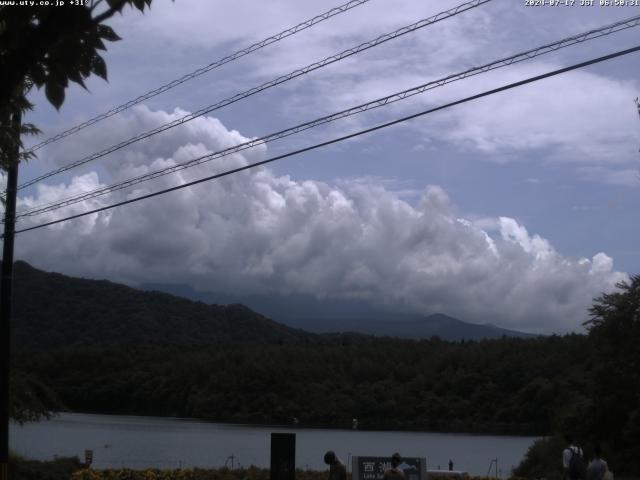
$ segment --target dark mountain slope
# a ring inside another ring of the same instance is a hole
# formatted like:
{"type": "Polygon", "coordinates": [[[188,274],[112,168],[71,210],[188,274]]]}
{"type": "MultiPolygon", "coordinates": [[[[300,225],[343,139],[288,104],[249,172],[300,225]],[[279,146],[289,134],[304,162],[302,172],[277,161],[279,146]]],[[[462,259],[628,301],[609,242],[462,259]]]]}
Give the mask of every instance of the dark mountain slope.
{"type": "Polygon", "coordinates": [[[242,305],[209,305],[164,293],[143,291],[110,282],[69,277],[61,274],[44,272],[20,261],[15,264],[14,302],[12,327],[14,344],[18,349],[37,350],[66,347],[148,343],[170,343],[174,344],[205,343],[235,340],[276,342],[281,341],[295,341],[311,336],[305,332],[276,323],[242,305]]]}
{"type": "Polygon", "coordinates": [[[462,321],[453,317],[439,313],[427,315],[401,313],[373,307],[368,302],[354,299],[319,299],[311,295],[266,296],[262,295],[233,296],[222,293],[197,291],[188,285],[174,284],[144,284],[140,288],[162,291],[183,297],[207,303],[242,303],[281,323],[310,332],[318,333],[341,332],[357,332],[362,334],[413,339],[428,339],[434,336],[450,341],[491,339],[503,337],[533,338],[535,335],[502,328],[488,324],[476,324],[462,321]]]}

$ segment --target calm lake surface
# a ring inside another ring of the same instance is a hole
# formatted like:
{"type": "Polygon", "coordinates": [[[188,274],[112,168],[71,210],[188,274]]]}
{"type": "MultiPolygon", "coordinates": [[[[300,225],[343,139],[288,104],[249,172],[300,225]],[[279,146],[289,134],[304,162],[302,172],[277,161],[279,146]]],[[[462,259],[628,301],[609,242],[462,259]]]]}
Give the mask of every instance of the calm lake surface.
{"type": "Polygon", "coordinates": [[[221,424],[186,419],[66,413],[51,420],[21,426],[12,423],[10,430],[10,449],[29,458],[43,460],[59,456],[77,456],[82,459],[86,448],[94,450],[94,468],[120,467],[137,468],[217,467],[231,464],[229,457],[233,455],[234,465],[268,467],[270,456],[270,433],[275,432],[296,433],[296,464],[298,468],[326,470],[322,461],[325,450],[333,449],[346,462],[354,455],[388,456],[396,450],[406,456],[426,457],[428,469],[446,468],[450,458],[454,461],[454,470],[463,470],[475,475],[486,475],[492,459],[498,458],[498,470],[506,477],[513,466],[518,464],[536,437],[493,436],[460,434],[288,428],[221,424]]]}

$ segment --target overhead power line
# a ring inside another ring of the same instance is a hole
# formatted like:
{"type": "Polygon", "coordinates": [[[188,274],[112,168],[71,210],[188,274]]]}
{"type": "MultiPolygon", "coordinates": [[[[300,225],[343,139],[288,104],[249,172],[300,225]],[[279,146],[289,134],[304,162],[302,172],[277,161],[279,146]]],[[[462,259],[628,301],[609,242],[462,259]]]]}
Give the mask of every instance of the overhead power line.
{"type": "Polygon", "coordinates": [[[472,0],[456,7],[439,13],[435,15],[399,29],[393,32],[381,35],[373,40],[361,44],[328,57],[253,88],[213,104],[156,128],[140,134],[88,156],[37,177],[20,185],[17,189],[23,189],[45,179],[105,156],[134,143],[195,119],[213,111],[224,107],[255,94],[344,59],[404,35],[477,7],[493,0],[472,0]]]}
{"type": "Polygon", "coordinates": [[[68,206],[114,192],[147,181],[207,162],[239,152],[273,141],[331,122],[390,104],[450,83],[539,56],[606,35],[640,25],[640,15],[569,37],[495,61],[454,74],[353,107],[258,138],[215,152],[208,154],[171,166],[109,185],[63,199],[39,205],[18,213],[17,218],[33,216],[68,206]]]}
{"type": "Polygon", "coordinates": [[[112,109],[47,139],[30,148],[31,153],[45,146],[82,130],[105,119],[122,112],[144,101],[154,97],[201,75],[286,38],[337,15],[366,3],[371,0],[353,0],[334,8],[276,34],[233,53],[170,82],[124,103],[112,109]]]}
{"type": "Polygon", "coordinates": [[[46,227],[129,204],[178,190],[261,166],[286,158],[340,142],[382,129],[438,111],[508,90],[591,65],[632,53],[640,51],[640,46],[631,48],[559,69],[512,83],[433,108],[429,109],[363,130],[280,155],[258,162],[226,171],[183,184],[109,205],[41,224],[17,230],[14,233],[21,233],[46,227]]]}

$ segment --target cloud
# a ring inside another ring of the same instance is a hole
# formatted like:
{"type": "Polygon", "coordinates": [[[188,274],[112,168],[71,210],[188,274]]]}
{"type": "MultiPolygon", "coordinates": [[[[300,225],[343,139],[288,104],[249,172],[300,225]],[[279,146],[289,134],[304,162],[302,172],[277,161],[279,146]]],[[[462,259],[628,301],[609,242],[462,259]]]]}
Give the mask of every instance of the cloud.
{"type": "MultiPolygon", "coordinates": [[[[39,267],[71,274],[129,282],[187,282],[200,289],[249,293],[300,293],[365,299],[394,308],[424,313],[444,312],[468,320],[539,332],[562,332],[580,329],[593,298],[627,276],[614,270],[612,258],[598,252],[590,259],[570,259],[557,252],[548,240],[528,232],[525,226],[511,217],[467,219],[441,187],[427,184],[412,204],[403,198],[403,185],[373,177],[342,180],[334,183],[290,179],[263,167],[33,232],[18,235],[17,255],[39,267]]],[[[138,143],[117,163],[106,163],[103,169],[81,174],[66,183],[41,184],[32,195],[19,198],[19,210],[107,183],[101,177],[124,177],[174,163],[245,139],[240,133],[228,130],[215,118],[200,118],[166,136],[159,136],[152,147],[138,143]]],[[[136,186],[134,191],[120,192],[62,212],[51,212],[36,220],[49,220],[184,182],[266,157],[265,147],[245,156],[237,154],[215,164],[208,164],[136,186]]],[[[179,113],[154,112],[140,107],[132,115],[111,120],[117,131],[131,123],[152,123],[179,113]]],[[[36,218],[22,222],[21,226],[35,224],[36,218]]]]}
{"type": "MultiPolygon", "coordinates": [[[[242,115],[242,127],[258,134],[289,126],[436,79],[620,19],[621,9],[565,7],[565,14],[559,16],[556,9],[528,9],[502,2],[492,2],[392,41],[253,97],[250,102],[265,102],[253,111],[244,101],[220,112],[230,123],[242,115]]],[[[617,165],[628,170],[637,159],[637,115],[631,100],[637,96],[639,84],[631,71],[631,56],[582,71],[575,72],[411,121],[416,134],[411,143],[440,147],[440,155],[465,154],[492,161],[573,162],[577,166],[617,165]]],[[[93,87],[91,97],[81,90],[69,94],[65,108],[87,109],[88,98],[108,103],[100,94],[119,102],[147,91],[320,12],[316,3],[287,1],[253,2],[243,0],[232,7],[214,2],[185,2],[179,5],[171,2],[154,4],[143,16],[133,11],[113,19],[116,30],[126,39],[109,47],[110,85],[100,82],[93,87]],[[129,72],[136,70],[135,82],[129,72]]],[[[155,107],[168,109],[177,104],[197,109],[238,93],[364,41],[462,3],[452,0],[436,4],[398,0],[392,9],[373,1],[329,20],[203,76],[152,100],[155,107]]],[[[562,50],[551,55],[462,81],[369,113],[337,122],[318,131],[309,131],[305,138],[320,138],[369,126],[565,65],[616,49],[636,33],[633,29],[582,45],[562,50]]],[[[62,121],[57,116],[40,127],[56,134],[62,121]]],[[[143,129],[132,121],[126,131],[112,137],[119,140],[143,129]]]]}
{"type": "MultiPolygon", "coordinates": [[[[407,123],[420,137],[422,143],[440,143],[448,154],[452,150],[475,155],[480,159],[502,163],[534,159],[540,163],[560,163],[581,166],[627,166],[637,164],[637,112],[632,100],[640,87],[637,82],[618,79],[604,74],[587,71],[574,71],[439,111],[407,123]]],[[[300,95],[287,104],[290,112],[301,112],[314,104],[318,111],[335,111],[426,83],[469,68],[469,64],[458,58],[440,75],[414,68],[399,75],[403,61],[373,75],[364,67],[359,76],[346,75],[339,80],[340,88],[336,90],[336,73],[330,79],[320,75],[312,81],[307,97],[300,95]]],[[[541,59],[511,66],[431,90],[381,109],[350,119],[349,126],[353,130],[445,104],[560,68],[571,63],[566,61],[554,63],[541,59]]],[[[482,64],[476,60],[472,65],[482,64]]]]}
{"type": "MultiPolygon", "coordinates": [[[[548,161],[572,162],[578,164],[622,164],[637,161],[636,145],[637,141],[636,123],[637,117],[632,101],[638,85],[585,71],[575,71],[566,74],[500,94],[448,111],[442,123],[442,132],[450,141],[482,153],[489,157],[499,157],[503,154],[519,155],[535,153],[538,157],[548,161]]],[[[475,85],[490,88],[560,68],[556,65],[545,63],[521,64],[517,67],[477,79],[475,85]]],[[[458,84],[454,90],[464,87],[458,84]]]]}
{"type": "Polygon", "coordinates": [[[640,168],[615,168],[596,166],[592,166],[590,167],[581,167],[578,171],[582,178],[591,181],[603,182],[607,184],[631,187],[640,187],[640,168]]]}

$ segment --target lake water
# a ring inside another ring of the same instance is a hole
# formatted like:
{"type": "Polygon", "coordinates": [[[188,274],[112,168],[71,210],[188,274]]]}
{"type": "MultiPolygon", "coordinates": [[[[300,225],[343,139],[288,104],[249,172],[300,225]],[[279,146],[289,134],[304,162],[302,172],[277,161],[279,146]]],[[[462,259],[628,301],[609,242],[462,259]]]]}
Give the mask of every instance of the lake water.
{"type": "Polygon", "coordinates": [[[454,461],[454,470],[463,470],[475,475],[487,475],[491,460],[497,458],[499,471],[505,478],[513,466],[517,465],[536,437],[495,436],[436,433],[291,428],[219,424],[186,419],[65,413],[51,420],[10,427],[10,449],[29,458],[43,460],[59,456],[77,456],[82,459],[86,448],[94,450],[94,468],[120,467],[139,468],[217,467],[230,464],[232,454],[234,465],[268,467],[270,459],[270,433],[275,432],[296,433],[296,468],[326,470],[322,460],[325,451],[332,449],[347,463],[352,455],[371,456],[390,456],[395,450],[408,457],[426,457],[428,469],[446,468],[450,458],[454,461]]]}

